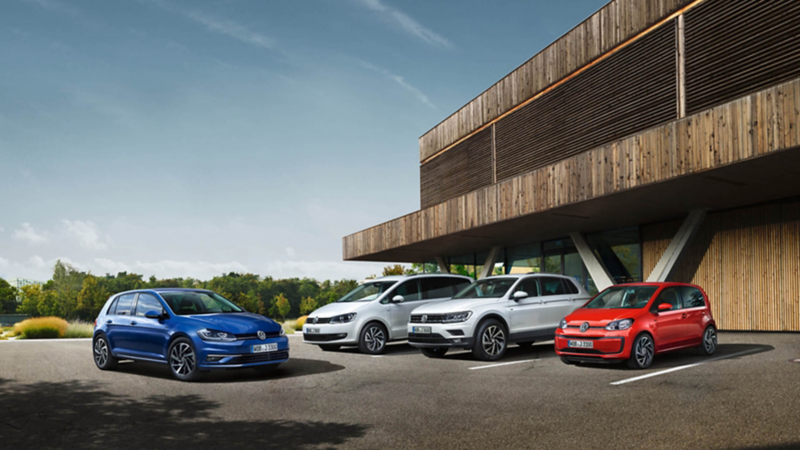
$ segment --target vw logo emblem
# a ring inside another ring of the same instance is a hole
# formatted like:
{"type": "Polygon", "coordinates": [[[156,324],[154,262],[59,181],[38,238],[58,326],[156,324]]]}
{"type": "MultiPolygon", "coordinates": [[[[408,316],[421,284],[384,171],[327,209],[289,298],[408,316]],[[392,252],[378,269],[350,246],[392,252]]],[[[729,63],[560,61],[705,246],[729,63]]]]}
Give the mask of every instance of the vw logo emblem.
{"type": "Polygon", "coordinates": [[[427,315],[422,315],[421,320],[422,324],[423,323],[427,322],[427,315]]]}
{"type": "Polygon", "coordinates": [[[257,335],[260,340],[264,340],[266,339],[266,335],[263,331],[259,330],[257,333],[257,335]]]}
{"type": "Polygon", "coordinates": [[[589,327],[589,323],[588,322],[584,322],[580,327],[580,331],[582,332],[586,332],[587,331],[589,327]]]}
{"type": "Polygon", "coordinates": [[[312,320],[312,323],[315,324],[317,323],[318,319],[318,317],[314,317],[312,320]]]}

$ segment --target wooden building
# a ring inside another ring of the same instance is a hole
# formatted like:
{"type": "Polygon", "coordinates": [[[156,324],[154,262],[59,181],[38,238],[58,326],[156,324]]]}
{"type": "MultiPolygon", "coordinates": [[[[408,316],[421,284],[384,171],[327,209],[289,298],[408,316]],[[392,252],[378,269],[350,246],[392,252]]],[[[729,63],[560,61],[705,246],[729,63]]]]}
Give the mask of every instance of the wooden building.
{"type": "Polygon", "coordinates": [[[698,283],[708,292],[720,329],[800,331],[800,2],[785,1],[669,0],[614,0],[420,137],[420,210],[343,238],[344,260],[423,262],[434,270],[450,270],[459,266],[475,273],[527,271],[556,271],[574,276],[591,289],[621,282],[667,279],[698,283]]]}

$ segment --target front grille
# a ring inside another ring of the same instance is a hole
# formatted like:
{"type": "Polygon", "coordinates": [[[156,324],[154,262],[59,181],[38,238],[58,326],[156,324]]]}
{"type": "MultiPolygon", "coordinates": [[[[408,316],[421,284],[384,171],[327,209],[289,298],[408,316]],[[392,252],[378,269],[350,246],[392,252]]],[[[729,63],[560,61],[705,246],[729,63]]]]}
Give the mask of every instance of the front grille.
{"type": "Polygon", "coordinates": [[[576,348],[568,347],[567,348],[563,348],[558,350],[567,353],[590,354],[601,354],[605,353],[595,349],[576,348]]]}
{"type": "Polygon", "coordinates": [[[347,337],[347,333],[341,333],[337,334],[303,334],[304,341],[315,342],[324,342],[343,339],[347,337]]]}
{"type": "Polygon", "coordinates": [[[443,323],[445,316],[444,314],[428,314],[425,322],[422,321],[422,315],[411,315],[411,323],[443,323]]]}
{"type": "Polygon", "coordinates": [[[325,324],[330,323],[331,319],[332,318],[313,317],[315,318],[309,318],[306,323],[308,325],[321,324],[325,324]]]}
{"type": "MultiPolygon", "coordinates": [[[[254,340],[259,339],[257,333],[250,333],[246,334],[233,334],[238,340],[254,340]]],[[[266,338],[271,338],[280,336],[280,331],[276,331],[274,332],[265,332],[266,338]]]]}
{"type": "MultiPolygon", "coordinates": [[[[603,329],[606,327],[604,326],[590,326],[589,329],[603,329]]],[[[567,328],[571,328],[580,329],[581,326],[579,325],[568,325],[567,328]]]]}
{"type": "Polygon", "coordinates": [[[452,342],[437,333],[429,334],[409,333],[408,337],[408,341],[417,343],[440,344],[448,344],[452,342]]]}
{"type": "Polygon", "coordinates": [[[278,351],[238,356],[233,358],[224,364],[246,364],[263,362],[278,361],[289,359],[289,350],[282,350],[278,351]]]}

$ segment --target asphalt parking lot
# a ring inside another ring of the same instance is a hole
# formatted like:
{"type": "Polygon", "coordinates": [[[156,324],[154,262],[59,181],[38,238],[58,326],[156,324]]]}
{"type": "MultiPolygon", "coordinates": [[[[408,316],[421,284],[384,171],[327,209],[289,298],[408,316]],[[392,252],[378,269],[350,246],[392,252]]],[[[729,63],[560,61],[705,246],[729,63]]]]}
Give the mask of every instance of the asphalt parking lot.
{"type": "Polygon", "coordinates": [[[629,448],[721,448],[800,449],[800,362],[800,334],[720,333],[718,353],[711,360],[687,351],[660,356],[647,371],[632,371],[620,366],[568,366],[561,363],[548,342],[526,349],[513,347],[499,364],[474,361],[469,353],[451,353],[442,360],[428,359],[406,344],[391,345],[387,354],[376,358],[349,350],[324,352],[292,336],[292,360],[273,374],[260,375],[250,370],[214,372],[198,383],[174,382],[165,366],[143,363],[124,363],[116,372],[101,372],[93,365],[90,341],[0,342],[0,445],[7,448],[185,448],[189,445],[217,445],[232,448],[608,448],[624,445],[629,448]]]}

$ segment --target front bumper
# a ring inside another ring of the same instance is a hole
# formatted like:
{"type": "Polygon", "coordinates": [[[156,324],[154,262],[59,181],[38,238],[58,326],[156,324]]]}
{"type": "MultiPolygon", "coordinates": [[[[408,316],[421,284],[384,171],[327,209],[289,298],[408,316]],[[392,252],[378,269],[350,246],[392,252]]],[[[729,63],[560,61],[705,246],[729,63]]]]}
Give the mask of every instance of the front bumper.
{"type": "Polygon", "coordinates": [[[619,332],[609,332],[603,333],[599,331],[584,333],[577,333],[573,332],[565,333],[558,329],[555,338],[555,350],[558,355],[564,357],[568,360],[578,362],[614,362],[624,360],[628,358],[630,353],[628,346],[627,331],[619,332]],[[582,341],[592,341],[592,348],[581,348],[569,347],[569,340],[582,341]]]}
{"type": "Polygon", "coordinates": [[[357,327],[355,323],[351,322],[343,324],[307,324],[303,326],[303,343],[319,345],[322,344],[357,344],[357,327]],[[309,328],[314,329],[318,329],[319,333],[309,333],[309,328]]]}
{"type": "Polygon", "coordinates": [[[463,348],[472,348],[474,343],[472,325],[468,320],[468,322],[450,323],[445,324],[437,323],[409,323],[408,328],[408,343],[412,346],[422,348],[448,347],[463,348]],[[430,333],[419,333],[414,330],[418,327],[431,327],[430,333]]]}
{"type": "Polygon", "coordinates": [[[289,360],[289,341],[287,337],[281,336],[264,340],[254,339],[240,340],[232,342],[214,342],[204,341],[198,338],[195,343],[198,355],[198,367],[205,370],[212,369],[224,369],[250,367],[272,364],[279,364],[289,360]],[[278,350],[270,352],[258,353],[252,353],[253,345],[278,343],[278,350]]]}

